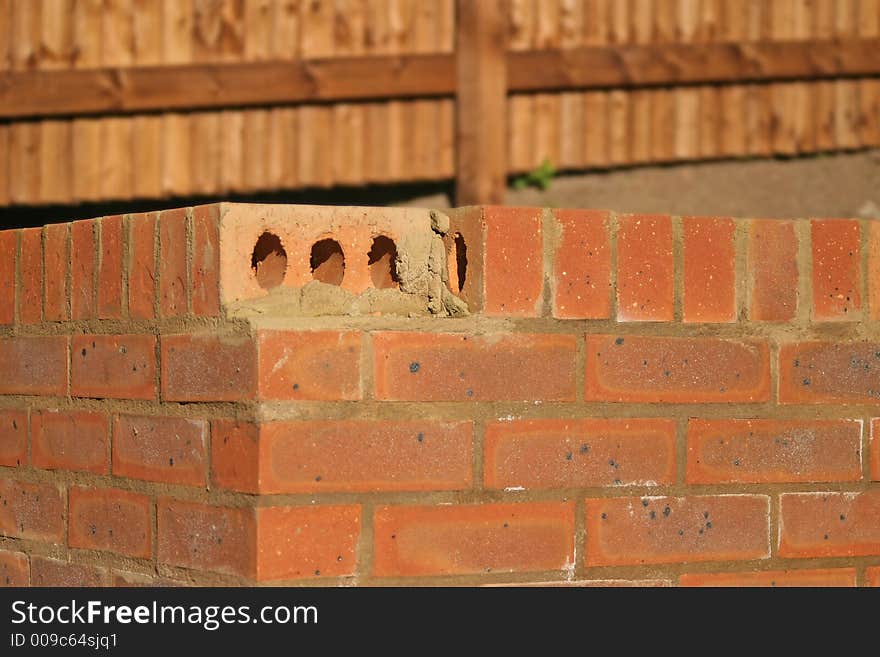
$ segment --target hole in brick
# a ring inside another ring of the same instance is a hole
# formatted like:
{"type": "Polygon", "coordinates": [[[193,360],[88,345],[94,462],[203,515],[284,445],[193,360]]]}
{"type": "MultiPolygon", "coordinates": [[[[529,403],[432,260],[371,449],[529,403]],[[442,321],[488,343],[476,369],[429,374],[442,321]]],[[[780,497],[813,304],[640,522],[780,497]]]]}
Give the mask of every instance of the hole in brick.
{"type": "Polygon", "coordinates": [[[269,232],[265,232],[258,238],[253,251],[251,265],[255,272],[258,284],[264,289],[270,289],[281,285],[286,275],[287,263],[287,255],[279,237],[269,232]]]}
{"type": "Polygon", "coordinates": [[[386,236],[381,235],[374,238],[371,250],[368,255],[368,263],[373,284],[375,288],[380,289],[393,288],[398,286],[399,280],[396,267],[397,251],[394,241],[386,236]]]}
{"type": "Polygon", "coordinates": [[[310,266],[312,271],[313,279],[328,284],[340,286],[344,277],[345,260],[341,245],[333,239],[325,239],[317,242],[311,248],[310,266]]]}
{"type": "Polygon", "coordinates": [[[462,291],[466,282],[467,268],[467,247],[464,238],[460,233],[456,233],[454,237],[454,245],[449,264],[449,269],[452,279],[453,290],[462,291]]]}

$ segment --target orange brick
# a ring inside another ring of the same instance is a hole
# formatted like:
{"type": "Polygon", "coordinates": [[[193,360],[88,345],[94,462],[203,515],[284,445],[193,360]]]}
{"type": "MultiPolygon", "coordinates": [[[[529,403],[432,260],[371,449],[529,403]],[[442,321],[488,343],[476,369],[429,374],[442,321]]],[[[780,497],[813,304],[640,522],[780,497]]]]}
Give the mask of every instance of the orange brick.
{"type": "Polygon", "coordinates": [[[162,211],[159,220],[160,246],[159,268],[159,309],[161,317],[175,317],[185,315],[187,310],[186,217],[187,209],[181,209],[162,211]]]}
{"type": "Polygon", "coordinates": [[[880,481],[880,418],[874,418],[871,424],[871,478],[875,481],[880,481]]]}
{"type": "Polygon", "coordinates": [[[85,411],[69,411],[47,410],[33,413],[31,429],[32,437],[32,462],[36,467],[48,469],[62,469],[94,472],[100,474],[109,473],[109,419],[104,413],[85,411]]]}
{"type": "Polygon", "coordinates": [[[725,560],[743,560],[768,558],[770,554],[769,539],[769,497],[754,495],[731,495],[727,496],[661,497],[588,499],[586,503],[586,562],[588,566],[628,565],[725,560]]]}
{"type": "Polygon", "coordinates": [[[220,313],[219,290],[219,204],[197,206],[193,210],[193,259],[191,272],[193,312],[197,315],[208,316],[216,316],[220,313]]]}
{"type": "Polygon", "coordinates": [[[484,470],[486,488],[578,488],[623,485],[654,485],[675,483],[675,421],[659,419],[589,419],[505,420],[491,423],[486,427],[484,470]]]}
{"type": "Polygon", "coordinates": [[[575,397],[575,366],[576,338],[571,335],[550,334],[478,335],[382,332],[373,334],[376,397],[386,400],[437,401],[534,401],[573,401],[575,397]]]}
{"type": "Polygon", "coordinates": [[[208,335],[186,335],[163,336],[161,340],[162,376],[162,395],[166,401],[235,401],[253,398],[256,391],[257,365],[256,346],[253,339],[246,337],[228,337],[208,335]]]}
{"type": "Polygon", "coordinates": [[[156,281],[157,277],[155,257],[156,223],[156,213],[132,214],[129,220],[130,242],[130,258],[128,268],[129,275],[128,286],[128,303],[130,316],[134,319],[151,319],[155,317],[156,281]]]}
{"type": "Polygon", "coordinates": [[[25,553],[4,550],[0,550],[0,588],[5,587],[25,587],[29,586],[30,580],[30,569],[28,557],[25,553]]]}
{"type": "Polygon", "coordinates": [[[109,582],[109,575],[106,570],[85,564],[78,564],[36,556],[31,556],[31,585],[37,587],[98,587],[107,586],[109,582]]]}
{"type": "Polygon", "coordinates": [[[259,372],[258,390],[261,398],[269,400],[356,400],[361,398],[360,379],[361,334],[356,332],[316,331],[304,332],[267,330],[258,332],[259,372]]]}
{"type": "Polygon", "coordinates": [[[688,587],[854,587],[856,583],[856,573],[854,568],[841,568],[837,569],[795,570],[719,573],[699,573],[683,574],[680,578],[680,585],[688,587]]]}
{"type": "Polygon", "coordinates": [[[318,420],[268,423],[261,428],[260,493],[281,493],[339,491],[461,490],[470,487],[472,475],[472,422],[405,421],[318,420]]]}
{"type": "Polygon", "coordinates": [[[73,222],[71,226],[72,249],[71,254],[71,313],[74,320],[93,318],[96,314],[95,276],[96,268],[96,222],[89,220],[73,222]]]}
{"type": "Polygon", "coordinates": [[[858,220],[813,220],[811,224],[812,244],[813,319],[819,321],[841,319],[858,320],[861,307],[860,287],[861,283],[861,234],[858,220]]]}
{"type": "Polygon", "coordinates": [[[434,506],[385,506],[376,508],[374,520],[374,575],[381,577],[562,570],[574,565],[574,504],[547,502],[543,503],[434,506]]]}
{"type": "Polygon", "coordinates": [[[617,274],[618,321],[671,321],[674,317],[673,294],[673,245],[671,217],[664,215],[624,215],[619,218],[617,274]]]}
{"type": "Polygon", "coordinates": [[[254,508],[221,507],[163,498],[158,501],[157,515],[158,525],[158,562],[169,565],[230,574],[253,578],[256,574],[256,517],[254,508]]]}
{"type": "Polygon", "coordinates": [[[453,208],[446,211],[450,221],[450,230],[444,238],[451,287],[466,304],[472,313],[482,312],[484,300],[484,251],[482,247],[484,243],[485,222],[483,220],[483,207],[471,206],[462,208],[453,208]]]}
{"type": "Polygon", "coordinates": [[[114,474],[118,476],[184,485],[205,486],[207,478],[207,454],[206,441],[207,425],[204,420],[151,416],[118,416],[114,421],[112,465],[114,474]]]}
{"type": "Polygon", "coordinates": [[[736,321],[734,221],[728,218],[686,217],[683,221],[683,254],[684,266],[683,321],[688,322],[731,322],[736,321]]]}
{"type": "Polygon", "coordinates": [[[780,526],[779,555],[785,557],[880,556],[880,490],[871,490],[858,493],[788,493],[780,495],[780,526]]]}
{"type": "Polygon", "coordinates": [[[45,278],[44,285],[45,302],[44,313],[46,321],[64,321],[70,319],[67,284],[70,257],[69,252],[69,224],[52,224],[45,227],[44,262],[45,278]]]}
{"type": "Polygon", "coordinates": [[[553,213],[563,232],[556,251],[554,275],[555,279],[553,315],[559,318],[608,319],[611,313],[611,252],[608,228],[609,213],[601,211],[558,210],[553,213]]]}
{"type": "Polygon", "coordinates": [[[223,419],[211,421],[211,461],[212,481],[217,486],[250,493],[260,493],[260,427],[255,423],[223,419]]]}
{"type": "Polygon", "coordinates": [[[841,343],[819,342],[804,342],[781,345],[779,355],[779,398],[781,403],[876,403],[880,397],[880,342],[849,342],[841,343]]]}
{"type": "Polygon", "coordinates": [[[16,256],[19,230],[5,230],[0,232],[0,325],[12,325],[15,319],[16,297],[15,277],[16,267],[16,256]]]}
{"type": "Polygon", "coordinates": [[[683,403],[767,401],[770,393],[769,349],[765,342],[754,340],[726,340],[711,338],[683,338],[588,335],[586,339],[586,399],[604,401],[683,403]]]}
{"type": "Polygon", "coordinates": [[[38,337],[20,337],[0,338],[0,394],[52,395],[61,396],[67,394],[68,362],[68,338],[61,336],[42,336],[38,337]]]}
{"type": "Polygon", "coordinates": [[[72,340],[71,394],[76,397],[137,399],[154,399],[156,395],[155,374],[155,351],[156,337],[148,335],[76,335],[72,340]]]}
{"type": "Polygon", "coordinates": [[[880,587],[880,567],[871,567],[866,570],[866,577],[868,586],[873,587],[880,587]]]}
{"type": "Polygon", "coordinates": [[[69,491],[69,546],[77,548],[109,551],[133,557],[150,558],[152,549],[151,508],[152,502],[147,496],[120,490],[71,487],[69,491]]]}
{"type": "Polygon", "coordinates": [[[98,263],[97,307],[98,317],[104,319],[117,319],[122,317],[122,270],[123,240],[123,217],[119,215],[102,218],[99,225],[100,237],[100,257],[98,263]]]}
{"type": "Polygon", "coordinates": [[[542,210],[538,208],[519,208],[490,206],[483,208],[483,216],[485,235],[484,312],[489,315],[535,317],[541,314],[543,275],[542,210]]]}
{"type": "Polygon", "coordinates": [[[42,232],[41,228],[30,228],[21,230],[20,290],[19,309],[20,321],[25,324],[34,324],[42,322],[43,277],[42,232]]]}
{"type": "Polygon", "coordinates": [[[285,507],[266,507],[257,509],[257,580],[262,581],[342,576],[355,574],[357,564],[357,544],[360,536],[361,510],[357,505],[339,506],[285,507]]]}
{"type": "Polygon", "coordinates": [[[27,463],[28,411],[8,410],[0,411],[0,465],[12,467],[17,467],[27,463]]]}
{"type": "Polygon", "coordinates": [[[869,225],[868,242],[868,250],[869,248],[867,277],[868,283],[868,300],[870,311],[870,317],[874,320],[880,320],[880,221],[871,221],[869,225]]]}
{"type": "Polygon", "coordinates": [[[793,319],[797,311],[798,297],[798,271],[797,258],[798,242],[793,221],[773,220],[751,220],[749,227],[748,270],[752,276],[750,313],[750,319],[757,320],[781,321],[793,319]]]}
{"type": "Polygon", "coordinates": [[[61,490],[57,486],[50,484],[32,484],[4,478],[0,482],[0,534],[16,538],[61,542],[63,538],[64,528],[64,503],[61,490]]]}
{"type": "Polygon", "coordinates": [[[691,484],[734,483],[807,482],[858,481],[861,477],[861,446],[862,424],[856,420],[776,420],[772,419],[736,420],[710,420],[690,419],[687,433],[687,482],[691,484]]]}

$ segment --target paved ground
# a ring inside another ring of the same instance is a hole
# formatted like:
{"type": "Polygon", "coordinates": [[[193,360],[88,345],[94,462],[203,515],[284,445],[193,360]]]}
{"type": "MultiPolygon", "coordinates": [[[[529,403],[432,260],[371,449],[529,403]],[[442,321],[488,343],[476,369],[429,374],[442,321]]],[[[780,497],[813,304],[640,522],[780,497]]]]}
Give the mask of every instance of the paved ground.
{"type": "MultiPolygon", "coordinates": [[[[744,217],[880,217],[880,149],[857,153],[815,156],[792,159],[748,160],[634,168],[626,170],[558,176],[546,192],[530,189],[518,191],[508,190],[507,204],[611,209],[624,212],[725,215],[744,217]]],[[[432,207],[447,206],[451,202],[446,194],[435,194],[406,200],[403,204],[432,207]]]]}

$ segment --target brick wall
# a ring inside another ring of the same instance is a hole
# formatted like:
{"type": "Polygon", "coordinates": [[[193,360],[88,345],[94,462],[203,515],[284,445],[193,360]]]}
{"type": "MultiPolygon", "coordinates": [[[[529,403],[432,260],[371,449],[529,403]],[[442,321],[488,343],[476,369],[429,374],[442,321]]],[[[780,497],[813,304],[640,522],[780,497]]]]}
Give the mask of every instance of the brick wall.
{"type": "Polygon", "coordinates": [[[219,584],[260,583],[359,584],[878,585],[880,569],[880,223],[854,220],[751,220],[516,208],[461,208],[447,214],[420,210],[222,204],[0,232],[0,585],[219,584]]]}

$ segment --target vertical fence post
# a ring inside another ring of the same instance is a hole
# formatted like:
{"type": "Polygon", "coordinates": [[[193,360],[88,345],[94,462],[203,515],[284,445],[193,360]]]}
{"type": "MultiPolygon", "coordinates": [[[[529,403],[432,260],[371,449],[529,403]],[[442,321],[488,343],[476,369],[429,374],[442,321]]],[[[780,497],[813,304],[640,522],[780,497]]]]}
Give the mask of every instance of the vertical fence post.
{"type": "Polygon", "coordinates": [[[460,206],[479,204],[503,204],[507,170],[507,82],[506,59],[508,27],[507,0],[456,0],[456,204],[460,206]]]}

